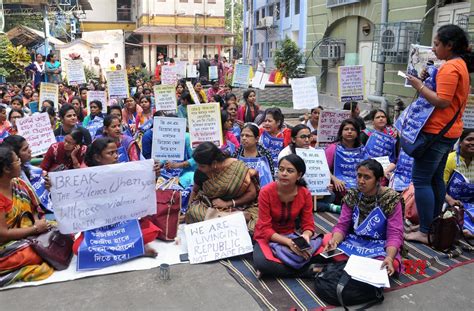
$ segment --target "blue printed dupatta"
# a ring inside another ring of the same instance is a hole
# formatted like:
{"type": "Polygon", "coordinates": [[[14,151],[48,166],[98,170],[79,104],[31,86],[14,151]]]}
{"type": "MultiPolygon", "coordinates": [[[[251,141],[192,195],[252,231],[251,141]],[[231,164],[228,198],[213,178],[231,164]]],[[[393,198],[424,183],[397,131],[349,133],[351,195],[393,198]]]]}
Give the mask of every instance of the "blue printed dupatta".
{"type": "Polygon", "coordinates": [[[474,215],[474,184],[469,182],[469,180],[459,172],[455,170],[452,174],[447,186],[447,193],[453,198],[462,202],[465,210],[469,213],[464,213],[464,229],[466,229],[472,234],[474,234],[474,223],[469,214],[474,215]]]}
{"type": "Polygon", "coordinates": [[[391,188],[397,191],[402,191],[406,189],[410,184],[412,180],[412,171],[413,163],[414,159],[405,153],[403,149],[400,149],[400,153],[398,159],[395,170],[390,182],[391,188]]]}
{"type": "Polygon", "coordinates": [[[377,131],[373,131],[369,137],[365,146],[365,150],[368,155],[372,157],[379,157],[388,156],[391,163],[394,163],[396,159],[396,139],[390,135],[377,131]]]}
{"type": "Polygon", "coordinates": [[[356,188],[356,168],[359,163],[366,159],[365,148],[361,146],[356,148],[347,148],[337,143],[334,160],[334,176],[345,183],[347,188],[356,188]]]}
{"type": "Polygon", "coordinates": [[[268,184],[273,181],[273,178],[271,172],[270,166],[266,157],[247,157],[239,156],[238,159],[242,161],[250,168],[254,169],[259,173],[259,177],[260,187],[262,187],[268,184]]]}
{"type": "Polygon", "coordinates": [[[268,132],[264,131],[261,136],[260,138],[260,142],[270,153],[273,159],[274,165],[274,167],[278,167],[278,156],[281,151],[284,147],[284,138],[272,137],[268,132]]]}
{"type": "Polygon", "coordinates": [[[38,197],[42,206],[48,210],[53,212],[53,206],[49,191],[46,189],[45,180],[43,176],[43,169],[34,166],[29,163],[25,163],[25,166],[29,169],[30,175],[29,180],[26,175],[22,170],[21,174],[21,178],[29,183],[34,190],[38,197]]]}

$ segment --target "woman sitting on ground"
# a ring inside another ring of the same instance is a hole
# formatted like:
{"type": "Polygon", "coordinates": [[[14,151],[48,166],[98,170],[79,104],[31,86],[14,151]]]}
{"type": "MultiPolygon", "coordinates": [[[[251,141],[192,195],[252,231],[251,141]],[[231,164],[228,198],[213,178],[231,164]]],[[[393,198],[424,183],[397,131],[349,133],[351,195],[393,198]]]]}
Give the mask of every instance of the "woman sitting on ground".
{"type": "Polygon", "coordinates": [[[51,226],[45,219],[40,219],[42,215],[40,207],[40,203],[33,189],[24,181],[19,178],[21,173],[21,161],[11,148],[4,146],[0,146],[0,276],[0,287],[6,286],[18,281],[37,281],[46,279],[55,271],[35,253],[31,246],[25,246],[25,238],[43,233],[49,230],[51,226]],[[28,212],[32,213],[35,220],[34,224],[28,217],[20,217],[24,212],[28,212]],[[14,256],[10,255],[14,252],[14,256]]]}
{"type": "Polygon", "coordinates": [[[239,211],[243,211],[246,219],[249,231],[253,233],[258,214],[257,198],[259,189],[259,183],[256,171],[247,167],[243,162],[225,155],[217,146],[210,142],[204,142],[197,147],[193,153],[193,157],[197,164],[197,170],[194,175],[194,184],[192,193],[190,199],[191,204],[186,214],[186,223],[192,223],[199,222],[214,217],[217,211],[224,212],[239,211]]]}
{"type": "Polygon", "coordinates": [[[8,121],[10,122],[11,126],[8,132],[9,132],[9,135],[16,135],[18,131],[16,123],[18,119],[23,118],[25,115],[23,111],[21,110],[15,109],[11,109],[8,115],[8,121]]]}
{"type": "Polygon", "coordinates": [[[318,106],[318,107],[311,109],[311,112],[309,117],[306,121],[306,115],[304,121],[302,121],[302,124],[305,124],[310,130],[312,132],[318,129],[319,123],[319,119],[321,111],[324,110],[322,106],[318,106]]]}
{"type": "Polygon", "coordinates": [[[252,122],[254,122],[257,116],[261,113],[260,108],[260,107],[256,102],[256,94],[255,90],[251,89],[247,89],[243,94],[243,98],[245,102],[245,104],[240,106],[237,113],[237,119],[243,123],[252,122]]]}
{"type": "Polygon", "coordinates": [[[64,141],[55,143],[50,146],[41,163],[40,167],[47,172],[67,170],[80,168],[83,163],[85,154],[87,148],[83,131],[75,129],[70,134],[65,135],[64,141]]]}
{"type": "Polygon", "coordinates": [[[281,151],[287,146],[291,143],[291,130],[284,127],[284,116],[279,108],[269,108],[265,110],[264,116],[264,120],[260,130],[260,143],[271,153],[273,160],[275,168],[278,163],[278,156],[281,151]]]}
{"type": "Polygon", "coordinates": [[[226,152],[229,156],[230,155],[234,154],[236,150],[240,147],[240,143],[232,132],[233,122],[226,110],[221,110],[221,120],[223,135],[223,139],[224,143],[221,149],[225,154],[226,152]]]}
{"type": "Polygon", "coordinates": [[[383,260],[383,267],[386,266],[388,274],[392,275],[396,272],[400,272],[401,264],[400,250],[403,243],[403,201],[400,194],[389,188],[381,186],[381,181],[384,176],[383,168],[380,163],[373,159],[362,161],[357,167],[357,188],[349,190],[343,200],[342,210],[337,224],[332,231],[332,237],[329,243],[329,249],[338,248],[346,254],[338,256],[334,260],[344,260],[351,255],[355,255],[383,260]]]}
{"type": "Polygon", "coordinates": [[[137,144],[135,140],[129,136],[123,135],[121,127],[121,120],[116,116],[111,116],[109,115],[104,118],[103,136],[112,138],[116,143],[118,150],[119,155],[118,162],[123,163],[123,162],[136,161],[140,160],[140,151],[137,144]]]}
{"type": "Polygon", "coordinates": [[[84,128],[88,129],[92,138],[95,138],[97,134],[97,130],[103,126],[104,115],[102,112],[102,103],[98,100],[94,100],[89,103],[90,113],[89,115],[85,117],[83,123],[82,123],[84,128]]]}
{"type": "Polygon", "coordinates": [[[91,143],[92,139],[90,134],[88,130],[78,125],[78,119],[75,108],[72,105],[66,104],[60,108],[59,113],[61,124],[54,132],[57,142],[64,142],[65,136],[69,134],[75,129],[79,130],[83,135],[85,144],[87,145],[91,143]]]}
{"type": "Polygon", "coordinates": [[[313,205],[311,195],[303,178],[306,168],[304,161],[298,156],[293,153],[279,160],[278,175],[278,181],[271,183],[262,189],[259,196],[259,204],[258,219],[255,231],[254,238],[257,242],[254,246],[253,260],[258,277],[262,275],[270,275],[278,277],[310,277],[313,271],[310,266],[314,255],[318,249],[322,250],[322,239],[312,239],[315,231],[315,223],[313,215],[313,205]],[[300,249],[292,239],[300,235],[312,247],[307,250],[300,249]],[[278,254],[286,251],[287,258],[291,258],[292,264],[278,254]],[[300,227],[297,229],[296,218],[300,219],[300,227]],[[294,234],[298,230],[300,234],[294,234]]]}

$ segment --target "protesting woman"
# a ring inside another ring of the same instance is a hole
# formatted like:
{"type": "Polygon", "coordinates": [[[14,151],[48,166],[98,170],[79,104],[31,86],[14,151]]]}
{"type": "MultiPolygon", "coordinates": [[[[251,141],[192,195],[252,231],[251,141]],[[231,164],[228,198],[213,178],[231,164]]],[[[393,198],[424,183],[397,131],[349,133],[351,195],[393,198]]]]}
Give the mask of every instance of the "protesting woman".
{"type": "Polygon", "coordinates": [[[237,114],[238,108],[237,99],[235,95],[231,93],[230,93],[225,96],[225,103],[223,109],[223,110],[227,111],[228,114],[233,123],[232,128],[232,132],[236,138],[240,141],[241,127],[242,129],[243,123],[239,120],[237,118],[237,114]]]}
{"type": "Polygon", "coordinates": [[[46,82],[51,83],[59,83],[61,80],[61,70],[62,72],[61,63],[55,58],[57,57],[53,54],[49,54],[47,55],[45,71],[46,73],[46,82]]]}
{"type": "Polygon", "coordinates": [[[272,155],[275,168],[278,162],[278,156],[281,151],[291,142],[291,130],[288,128],[284,128],[284,116],[279,108],[267,108],[264,114],[264,120],[262,126],[260,130],[260,142],[272,155]]]}
{"type": "Polygon", "coordinates": [[[41,82],[45,82],[45,65],[43,61],[43,55],[39,54],[37,54],[34,62],[29,65],[25,70],[29,73],[32,77],[34,88],[38,90],[41,82]]]}
{"type": "Polygon", "coordinates": [[[351,118],[355,120],[361,130],[362,131],[366,129],[366,125],[364,120],[360,117],[360,109],[357,101],[353,101],[351,102],[345,102],[343,108],[343,110],[351,111],[351,118]]]}
{"type": "Polygon", "coordinates": [[[50,146],[41,163],[40,167],[46,172],[67,170],[80,168],[83,163],[86,150],[87,150],[87,146],[85,142],[84,132],[78,129],[73,129],[70,133],[65,136],[63,141],[55,143],[50,146]]]}
{"type": "Polygon", "coordinates": [[[104,115],[102,112],[102,103],[98,100],[94,100],[89,103],[90,114],[85,118],[84,119],[83,123],[82,123],[84,128],[88,129],[89,132],[92,138],[96,138],[97,130],[103,126],[104,115]]]}
{"type": "Polygon", "coordinates": [[[305,124],[310,130],[310,132],[313,132],[318,129],[319,123],[319,119],[321,111],[324,110],[322,106],[318,106],[318,107],[311,109],[311,113],[309,119],[305,121],[302,122],[302,124],[305,124]]]}
{"type": "Polygon", "coordinates": [[[17,119],[23,118],[24,116],[24,112],[21,110],[15,109],[11,109],[8,115],[8,121],[10,122],[11,126],[8,131],[9,133],[9,135],[16,135],[17,133],[17,127],[16,123],[17,119]]]}
{"type": "Polygon", "coordinates": [[[23,88],[22,94],[22,98],[24,106],[28,107],[29,109],[29,104],[32,100],[33,90],[32,86],[27,84],[23,88]]]}
{"type": "Polygon", "coordinates": [[[207,103],[208,101],[207,95],[203,89],[201,82],[197,81],[194,84],[194,89],[199,98],[200,103],[207,103]]]}
{"type": "Polygon", "coordinates": [[[419,157],[414,160],[413,169],[413,182],[415,189],[415,199],[420,221],[420,227],[419,231],[406,234],[405,239],[427,243],[429,228],[434,218],[440,214],[445,197],[446,190],[443,178],[443,173],[449,153],[457,139],[461,136],[463,125],[462,116],[467,104],[467,100],[470,89],[470,78],[469,73],[474,71],[473,55],[470,53],[468,37],[462,28],[454,25],[445,25],[439,28],[434,39],[433,51],[438,59],[447,61],[440,67],[436,77],[436,92],[431,90],[424,85],[422,80],[407,74],[407,79],[418,92],[422,96],[435,108],[424,124],[419,135],[428,141],[432,141],[446,127],[446,133],[438,139],[419,157]]]}
{"type": "Polygon", "coordinates": [[[151,106],[151,97],[143,95],[141,95],[139,101],[139,105],[142,109],[142,120],[140,120],[140,123],[143,124],[152,119],[153,119],[153,113],[154,113],[151,106]]]}
{"type": "Polygon", "coordinates": [[[90,144],[92,140],[89,131],[81,126],[78,125],[78,120],[75,108],[68,104],[64,104],[59,111],[59,115],[61,124],[58,128],[54,130],[54,134],[58,143],[64,141],[65,136],[71,133],[75,129],[81,132],[84,138],[84,144],[86,145],[90,144]]]}
{"type": "Polygon", "coordinates": [[[221,110],[221,120],[223,135],[223,145],[221,148],[222,151],[228,155],[230,155],[234,154],[236,150],[240,147],[240,143],[232,132],[233,122],[226,110],[221,110]]]}
{"type": "Polygon", "coordinates": [[[256,102],[256,94],[254,90],[248,89],[243,93],[243,97],[245,101],[245,104],[240,106],[237,113],[237,119],[244,123],[250,122],[254,122],[256,117],[260,114],[260,108],[259,106],[256,102]]]}
{"type": "Polygon", "coordinates": [[[279,153],[278,158],[278,162],[284,157],[290,154],[296,154],[296,148],[310,149],[310,144],[311,134],[310,129],[305,124],[299,124],[291,129],[291,143],[287,146],[279,153]]]}
{"type": "Polygon", "coordinates": [[[274,180],[275,173],[273,163],[273,159],[270,153],[259,143],[259,129],[256,124],[248,123],[244,125],[241,134],[241,144],[237,151],[231,156],[242,161],[250,168],[256,170],[259,174],[260,187],[263,187],[274,180]]]}
{"type": "Polygon", "coordinates": [[[144,124],[143,123],[142,116],[143,111],[141,107],[139,106],[133,97],[129,97],[125,99],[125,104],[123,109],[122,110],[122,122],[126,124],[130,127],[131,133],[134,135],[138,129],[140,125],[144,124]]]}
{"type": "Polygon", "coordinates": [[[121,120],[116,116],[111,116],[109,115],[105,117],[103,124],[104,124],[102,135],[105,137],[110,137],[115,141],[118,152],[118,162],[122,163],[123,162],[136,161],[140,160],[140,151],[137,144],[135,140],[129,136],[123,135],[121,127],[121,120]]]}
{"type": "Polygon", "coordinates": [[[27,183],[19,178],[21,173],[21,161],[15,153],[8,147],[4,146],[0,146],[0,276],[0,287],[6,286],[19,281],[37,281],[46,279],[53,273],[53,269],[38,256],[30,245],[23,240],[28,237],[37,235],[45,232],[49,230],[51,226],[47,223],[45,219],[41,219],[41,214],[40,203],[35,193],[27,183]],[[34,224],[28,217],[22,217],[23,212],[28,212],[32,214],[35,220],[34,224]]]}
{"type": "Polygon", "coordinates": [[[250,169],[242,162],[232,158],[227,157],[217,146],[210,142],[204,142],[197,147],[193,153],[193,157],[197,164],[198,168],[194,175],[194,185],[190,200],[191,203],[186,214],[186,223],[193,223],[202,221],[235,211],[242,211],[246,219],[249,231],[253,233],[258,214],[258,210],[257,199],[259,187],[259,183],[256,171],[250,169]]]}
{"type": "Polygon", "coordinates": [[[74,96],[72,99],[70,104],[74,107],[78,121],[82,123],[84,119],[84,118],[87,114],[87,112],[84,108],[81,97],[77,96],[74,96]]]}
{"type": "Polygon", "coordinates": [[[187,106],[190,105],[194,104],[194,102],[191,95],[189,91],[184,91],[181,95],[180,106],[179,104],[177,114],[179,118],[186,118],[187,120],[187,106]]]}
{"type": "Polygon", "coordinates": [[[383,260],[382,267],[386,267],[389,276],[401,271],[401,262],[400,249],[403,244],[403,218],[402,214],[403,202],[399,193],[387,187],[382,187],[380,183],[384,175],[382,165],[373,159],[362,161],[357,167],[357,188],[349,190],[347,194],[343,199],[342,211],[337,223],[332,232],[332,237],[329,243],[328,249],[335,249],[336,247],[344,252],[347,256],[343,255],[334,258],[337,260],[346,260],[349,255],[355,255],[383,260]]]}
{"type": "Polygon", "coordinates": [[[322,251],[322,238],[313,239],[315,227],[312,198],[303,178],[306,168],[304,161],[298,156],[293,153],[280,159],[278,170],[278,181],[271,183],[261,190],[259,197],[258,221],[255,230],[254,238],[257,242],[254,247],[253,259],[258,278],[262,275],[271,275],[277,277],[309,277],[313,275],[310,265],[312,257],[318,250],[322,251]],[[293,239],[302,236],[310,248],[302,249],[296,245],[293,239]],[[300,222],[299,233],[295,233],[298,229],[296,223],[298,217],[300,222]]]}

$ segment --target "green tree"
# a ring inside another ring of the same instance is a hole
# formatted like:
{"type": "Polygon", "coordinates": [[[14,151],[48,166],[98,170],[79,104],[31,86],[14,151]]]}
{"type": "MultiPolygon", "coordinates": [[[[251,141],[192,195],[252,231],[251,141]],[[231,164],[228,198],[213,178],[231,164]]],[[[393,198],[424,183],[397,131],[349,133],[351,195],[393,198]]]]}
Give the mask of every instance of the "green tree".
{"type": "Polygon", "coordinates": [[[0,75],[4,76],[11,81],[20,81],[25,79],[25,67],[29,65],[31,59],[27,49],[22,46],[14,46],[10,41],[5,34],[0,34],[0,75]]]}
{"type": "Polygon", "coordinates": [[[4,31],[7,32],[11,29],[15,27],[20,25],[25,26],[41,31],[43,31],[44,27],[44,22],[43,24],[42,16],[39,14],[32,14],[27,16],[21,15],[7,15],[3,18],[5,18],[5,26],[4,31]]]}
{"type": "MultiPolygon", "coordinates": [[[[234,24],[234,35],[235,33],[234,41],[234,45],[233,47],[235,52],[236,52],[240,55],[242,50],[243,20],[243,4],[242,0],[230,0],[225,0],[225,26],[226,30],[231,31],[231,25],[232,21],[231,14],[231,5],[232,1],[234,1],[234,16],[233,20],[234,24]]],[[[234,58],[238,55],[234,54],[234,58]]]]}
{"type": "Polygon", "coordinates": [[[295,42],[287,37],[282,41],[280,42],[279,47],[274,54],[274,62],[277,68],[281,71],[283,75],[286,78],[287,82],[289,78],[296,78],[297,68],[302,62],[303,55],[295,42]]]}

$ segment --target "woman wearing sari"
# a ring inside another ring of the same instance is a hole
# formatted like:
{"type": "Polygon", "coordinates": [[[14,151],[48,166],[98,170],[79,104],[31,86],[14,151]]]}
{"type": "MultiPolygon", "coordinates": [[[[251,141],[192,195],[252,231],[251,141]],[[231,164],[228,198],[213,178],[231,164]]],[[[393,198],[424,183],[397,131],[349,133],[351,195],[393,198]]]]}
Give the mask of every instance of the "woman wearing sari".
{"type": "Polygon", "coordinates": [[[246,219],[249,231],[253,233],[258,216],[258,208],[257,199],[259,188],[259,181],[255,170],[249,168],[242,162],[236,159],[227,157],[217,146],[210,142],[206,142],[199,145],[193,152],[193,157],[197,164],[198,168],[194,176],[194,185],[190,200],[191,203],[186,214],[186,223],[193,223],[202,221],[213,218],[218,213],[228,213],[234,211],[242,211],[246,219]]]}
{"type": "Polygon", "coordinates": [[[6,286],[18,281],[39,281],[47,278],[53,273],[53,269],[43,261],[23,239],[35,235],[48,231],[50,226],[45,219],[39,219],[40,203],[34,191],[22,180],[19,177],[21,173],[21,161],[18,157],[9,147],[1,146],[0,149],[0,287],[6,286]],[[26,217],[21,218],[22,212],[29,212],[33,214],[35,219],[35,223],[26,217]]]}
{"type": "Polygon", "coordinates": [[[137,143],[134,139],[129,136],[123,134],[121,127],[121,122],[120,118],[116,116],[111,116],[109,115],[105,117],[102,135],[105,137],[109,137],[113,139],[116,143],[118,154],[118,162],[120,163],[132,161],[136,161],[140,160],[140,150],[137,143]]]}

